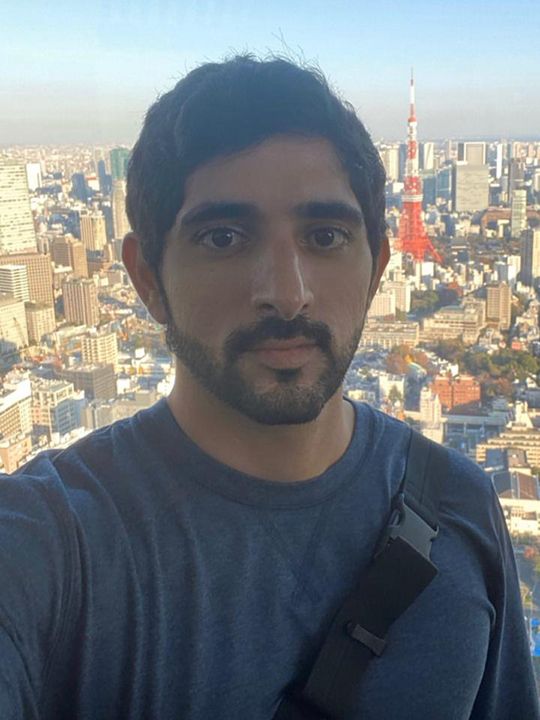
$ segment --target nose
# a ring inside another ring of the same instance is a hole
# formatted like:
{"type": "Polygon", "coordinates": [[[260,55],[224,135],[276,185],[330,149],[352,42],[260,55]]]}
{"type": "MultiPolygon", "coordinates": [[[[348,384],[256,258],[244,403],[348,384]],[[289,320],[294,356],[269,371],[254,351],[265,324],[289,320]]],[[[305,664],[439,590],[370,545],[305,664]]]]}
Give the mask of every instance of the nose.
{"type": "Polygon", "coordinates": [[[307,259],[303,257],[302,250],[292,238],[274,242],[269,242],[260,256],[253,276],[252,293],[252,302],[258,314],[263,315],[269,315],[274,314],[286,320],[291,320],[300,314],[307,314],[313,301],[313,297],[307,272],[307,259]]]}

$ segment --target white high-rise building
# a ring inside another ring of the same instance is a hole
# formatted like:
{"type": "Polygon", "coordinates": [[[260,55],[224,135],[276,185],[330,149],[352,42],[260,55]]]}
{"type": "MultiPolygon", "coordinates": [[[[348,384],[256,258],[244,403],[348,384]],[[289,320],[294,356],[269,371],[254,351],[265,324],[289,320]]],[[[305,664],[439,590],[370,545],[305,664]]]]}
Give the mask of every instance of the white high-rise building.
{"type": "Polygon", "coordinates": [[[453,210],[459,212],[473,212],[487,208],[489,203],[489,171],[487,165],[473,165],[466,162],[458,162],[453,165],[452,188],[452,196],[453,210]]]}
{"type": "Polygon", "coordinates": [[[114,238],[123,238],[131,230],[125,209],[126,193],[126,185],[124,180],[116,180],[113,182],[112,197],[112,210],[113,216],[114,238]]]}
{"type": "Polygon", "coordinates": [[[396,307],[396,295],[392,292],[387,292],[384,290],[379,290],[374,297],[368,312],[368,318],[375,318],[395,315],[396,307]]]}
{"type": "Polygon", "coordinates": [[[444,431],[442,420],[442,411],[439,396],[427,387],[423,387],[420,394],[420,421],[422,434],[426,437],[437,442],[442,443],[444,431]]]}
{"type": "Polygon", "coordinates": [[[41,167],[40,163],[26,163],[26,173],[27,177],[28,189],[33,192],[42,185],[42,178],[41,167]]]}
{"type": "Polygon", "coordinates": [[[411,307],[411,288],[409,284],[406,280],[399,280],[391,281],[392,280],[384,282],[384,290],[395,295],[395,308],[403,312],[409,312],[411,307]]]}
{"type": "Polygon", "coordinates": [[[527,197],[527,193],[525,189],[516,189],[512,191],[511,202],[511,218],[510,227],[512,237],[519,237],[526,228],[527,226],[526,203],[527,197]]]}
{"type": "Polygon", "coordinates": [[[16,299],[26,302],[30,300],[27,268],[24,265],[10,264],[0,265],[0,293],[4,293],[16,299]]]}
{"type": "Polygon", "coordinates": [[[497,179],[501,178],[503,174],[503,164],[505,153],[505,143],[497,143],[496,148],[496,170],[495,175],[497,179]]]}
{"type": "Polygon", "coordinates": [[[397,181],[399,177],[399,145],[391,145],[380,148],[380,154],[385,170],[388,181],[397,181]]]}
{"type": "Polygon", "coordinates": [[[81,351],[83,363],[90,365],[97,364],[112,364],[116,371],[118,364],[118,345],[116,333],[104,331],[100,332],[94,331],[83,337],[81,341],[81,351]]]}
{"type": "Polygon", "coordinates": [[[0,254],[27,252],[35,252],[37,248],[36,237],[30,204],[25,164],[17,161],[0,159],[0,254]]]}
{"type": "Polygon", "coordinates": [[[87,215],[81,215],[80,220],[81,240],[86,250],[93,251],[99,251],[103,249],[107,243],[105,218],[103,214],[99,212],[95,212],[87,215]]]}
{"type": "Polygon", "coordinates": [[[458,142],[458,153],[457,160],[476,166],[486,165],[487,151],[486,143],[482,141],[476,142],[458,142]]]}
{"type": "Polygon", "coordinates": [[[38,343],[42,341],[43,336],[54,332],[56,326],[55,319],[54,307],[50,305],[30,302],[25,304],[25,310],[28,330],[29,342],[34,343],[38,343]]]}
{"type": "Polygon", "coordinates": [[[422,169],[428,171],[435,170],[435,143],[431,141],[426,142],[422,143],[422,169]]]}

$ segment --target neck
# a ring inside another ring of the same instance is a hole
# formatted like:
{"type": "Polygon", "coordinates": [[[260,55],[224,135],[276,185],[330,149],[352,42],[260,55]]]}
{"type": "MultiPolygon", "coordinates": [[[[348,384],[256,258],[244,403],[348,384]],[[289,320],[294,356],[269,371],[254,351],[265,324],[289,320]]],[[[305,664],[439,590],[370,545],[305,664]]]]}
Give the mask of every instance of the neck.
{"type": "Polygon", "coordinates": [[[256,422],[225,405],[205,390],[186,372],[178,366],[174,388],[168,398],[168,404],[176,420],[186,434],[206,453],[225,464],[239,471],[264,479],[276,481],[303,481],[321,474],[344,454],[350,442],[354,428],[354,410],[351,404],[343,399],[341,388],[328,402],[315,420],[305,424],[267,426],[256,422]]]}

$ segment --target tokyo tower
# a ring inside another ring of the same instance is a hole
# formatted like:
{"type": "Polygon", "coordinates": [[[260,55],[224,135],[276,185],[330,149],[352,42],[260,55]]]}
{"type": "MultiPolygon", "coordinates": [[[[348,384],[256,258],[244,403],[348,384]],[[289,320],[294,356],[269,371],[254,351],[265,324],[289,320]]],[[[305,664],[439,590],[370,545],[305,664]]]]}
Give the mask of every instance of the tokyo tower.
{"type": "Polygon", "coordinates": [[[426,232],[422,216],[422,182],[419,174],[418,159],[417,125],[415,105],[415,93],[414,78],[411,71],[410,90],[410,108],[408,122],[407,157],[405,175],[401,218],[400,216],[399,234],[396,248],[411,255],[420,262],[429,256],[437,262],[441,262],[441,258],[433,246],[426,232]]]}

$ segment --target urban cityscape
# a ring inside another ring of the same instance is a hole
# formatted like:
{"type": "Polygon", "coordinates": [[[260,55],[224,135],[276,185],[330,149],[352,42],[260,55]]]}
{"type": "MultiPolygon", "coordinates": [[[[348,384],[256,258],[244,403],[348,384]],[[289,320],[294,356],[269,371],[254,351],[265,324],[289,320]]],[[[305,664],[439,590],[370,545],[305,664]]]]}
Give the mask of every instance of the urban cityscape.
{"type": "MultiPolygon", "coordinates": [[[[508,138],[417,140],[414,80],[411,76],[407,136],[377,142],[386,173],[387,226],[393,253],[367,317],[360,343],[345,384],[349,397],[364,401],[412,425],[428,437],[468,455],[489,473],[498,493],[516,551],[533,655],[540,657],[540,584],[540,383],[540,141],[508,138]]],[[[0,147],[0,471],[11,473],[44,449],[65,447],[94,430],[131,415],[169,393],[173,382],[174,364],[166,347],[163,328],[153,321],[130,283],[121,261],[122,239],[130,229],[125,210],[126,174],[131,148],[115,146],[19,146],[0,147]]]]}

